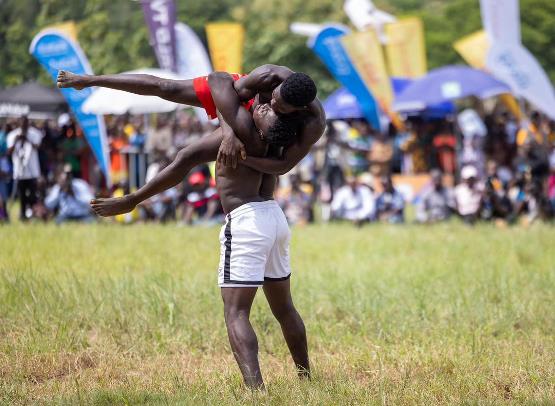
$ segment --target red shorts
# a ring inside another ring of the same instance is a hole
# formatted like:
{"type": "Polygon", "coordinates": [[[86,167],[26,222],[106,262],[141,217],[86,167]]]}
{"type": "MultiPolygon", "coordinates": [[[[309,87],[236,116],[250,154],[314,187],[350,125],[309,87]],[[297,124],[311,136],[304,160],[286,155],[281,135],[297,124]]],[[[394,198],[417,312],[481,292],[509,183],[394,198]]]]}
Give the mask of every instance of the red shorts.
{"type": "MultiPolygon", "coordinates": [[[[217,110],[213,99],[211,93],[210,87],[208,81],[208,76],[204,76],[202,77],[198,77],[193,80],[194,89],[198,98],[210,119],[214,119],[217,118],[217,110]]],[[[249,111],[254,102],[254,98],[242,104],[249,111]]],[[[231,74],[231,75],[235,81],[247,75],[243,74],[231,74]]]]}

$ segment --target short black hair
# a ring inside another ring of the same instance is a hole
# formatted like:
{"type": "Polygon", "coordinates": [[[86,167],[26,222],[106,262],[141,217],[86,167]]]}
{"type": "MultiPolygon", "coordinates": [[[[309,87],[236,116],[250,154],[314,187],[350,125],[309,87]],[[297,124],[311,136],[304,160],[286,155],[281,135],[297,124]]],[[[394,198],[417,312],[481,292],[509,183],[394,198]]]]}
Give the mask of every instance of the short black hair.
{"type": "Polygon", "coordinates": [[[287,147],[291,145],[296,141],[297,137],[298,124],[298,120],[294,119],[289,119],[281,117],[278,117],[272,126],[270,127],[265,135],[265,140],[268,144],[281,147],[287,147]]]}
{"type": "Polygon", "coordinates": [[[280,90],[280,94],[285,102],[296,107],[302,107],[307,105],[315,99],[317,92],[316,86],[313,80],[307,75],[303,73],[297,72],[288,77],[282,84],[280,90]]]}

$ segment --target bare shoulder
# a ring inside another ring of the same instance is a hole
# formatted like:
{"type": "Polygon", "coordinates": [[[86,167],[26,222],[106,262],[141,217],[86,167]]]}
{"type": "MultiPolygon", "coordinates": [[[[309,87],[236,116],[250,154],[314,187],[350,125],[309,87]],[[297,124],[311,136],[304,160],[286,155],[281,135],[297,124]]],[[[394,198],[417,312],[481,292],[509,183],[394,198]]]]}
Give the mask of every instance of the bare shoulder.
{"type": "Polygon", "coordinates": [[[319,140],[323,134],[325,130],[326,126],[326,117],[324,109],[321,103],[317,97],[310,105],[308,110],[309,114],[307,116],[303,128],[302,141],[305,142],[305,139],[310,140],[312,144],[319,140]]]}

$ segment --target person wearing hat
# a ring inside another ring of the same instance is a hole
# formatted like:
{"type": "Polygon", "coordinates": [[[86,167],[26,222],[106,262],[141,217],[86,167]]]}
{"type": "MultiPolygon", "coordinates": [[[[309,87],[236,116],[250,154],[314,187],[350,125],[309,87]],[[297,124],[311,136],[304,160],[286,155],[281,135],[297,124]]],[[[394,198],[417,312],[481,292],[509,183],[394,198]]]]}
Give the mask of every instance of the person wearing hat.
{"type": "Polygon", "coordinates": [[[481,208],[484,188],[482,184],[478,180],[478,170],[473,166],[467,165],[461,169],[461,176],[462,182],[455,187],[454,196],[455,194],[455,203],[457,212],[466,223],[470,224],[474,223],[477,219],[481,208]]]}

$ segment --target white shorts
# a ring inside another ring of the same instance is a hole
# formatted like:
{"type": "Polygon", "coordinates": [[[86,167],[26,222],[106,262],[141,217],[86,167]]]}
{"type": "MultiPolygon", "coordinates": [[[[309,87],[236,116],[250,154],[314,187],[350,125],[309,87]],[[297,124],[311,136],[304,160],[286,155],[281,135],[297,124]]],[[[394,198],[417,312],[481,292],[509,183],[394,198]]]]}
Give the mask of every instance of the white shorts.
{"type": "Polygon", "coordinates": [[[260,287],[266,282],[287,280],[291,274],[289,254],[290,231],[285,215],[277,203],[273,200],[262,202],[251,202],[238,207],[226,216],[226,221],[220,233],[220,241],[221,247],[218,282],[220,287],[260,287]]]}

